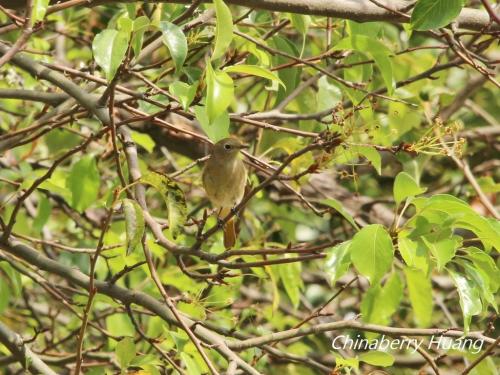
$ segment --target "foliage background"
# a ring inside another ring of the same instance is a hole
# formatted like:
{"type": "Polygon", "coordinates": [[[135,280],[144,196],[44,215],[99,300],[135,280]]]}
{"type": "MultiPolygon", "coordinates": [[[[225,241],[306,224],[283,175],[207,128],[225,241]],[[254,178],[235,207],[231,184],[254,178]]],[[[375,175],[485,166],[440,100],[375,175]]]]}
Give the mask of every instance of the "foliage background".
{"type": "Polygon", "coordinates": [[[0,247],[0,370],[7,374],[20,373],[24,367],[35,373],[187,373],[269,374],[362,373],[384,368],[392,374],[427,373],[496,374],[498,262],[500,224],[498,220],[500,99],[497,79],[499,19],[488,1],[439,1],[396,2],[363,1],[359,9],[342,0],[317,11],[317,2],[289,5],[268,0],[238,6],[222,2],[183,4],[152,2],[69,1],[56,4],[35,0],[26,3],[0,2],[0,75],[0,184],[2,237],[0,247]],[[245,157],[250,172],[249,189],[238,211],[240,234],[236,249],[225,251],[219,227],[201,186],[201,169],[211,143],[232,134],[251,144],[245,157]],[[331,350],[332,339],[341,334],[379,339],[382,334],[396,338],[467,337],[484,340],[483,351],[428,349],[420,352],[331,350]]]}

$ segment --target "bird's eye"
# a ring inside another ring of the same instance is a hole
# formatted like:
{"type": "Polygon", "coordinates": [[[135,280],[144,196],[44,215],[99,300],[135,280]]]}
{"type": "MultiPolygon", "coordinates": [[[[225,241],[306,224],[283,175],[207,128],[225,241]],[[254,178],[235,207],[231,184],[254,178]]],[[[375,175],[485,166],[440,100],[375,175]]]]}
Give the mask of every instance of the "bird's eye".
{"type": "Polygon", "coordinates": [[[231,149],[231,145],[229,144],[225,144],[224,147],[225,150],[230,150],[231,149]]]}

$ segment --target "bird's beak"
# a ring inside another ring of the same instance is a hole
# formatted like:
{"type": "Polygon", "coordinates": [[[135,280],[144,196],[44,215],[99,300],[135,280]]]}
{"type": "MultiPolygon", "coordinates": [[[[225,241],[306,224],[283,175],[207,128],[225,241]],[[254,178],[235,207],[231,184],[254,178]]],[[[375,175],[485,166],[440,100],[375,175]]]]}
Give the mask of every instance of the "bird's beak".
{"type": "Polygon", "coordinates": [[[246,144],[241,144],[241,145],[237,147],[240,149],[247,149],[251,146],[250,145],[246,144]]]}

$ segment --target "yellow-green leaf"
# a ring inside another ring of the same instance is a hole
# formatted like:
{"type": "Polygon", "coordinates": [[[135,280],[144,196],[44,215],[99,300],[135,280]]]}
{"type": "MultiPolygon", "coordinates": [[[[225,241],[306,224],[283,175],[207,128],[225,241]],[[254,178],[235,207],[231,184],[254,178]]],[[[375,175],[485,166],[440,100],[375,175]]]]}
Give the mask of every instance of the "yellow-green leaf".
{"type": "Polygon", "coordinates": [[[212,54],[212,60],[218,59],[226,53],[229,46],[233,38],[233,25],[232,16],[230,10],[223,0],[214,0],[213,2],[215,6],[216,14],[216,26],[215,45],[214,50],[212,54]]]}

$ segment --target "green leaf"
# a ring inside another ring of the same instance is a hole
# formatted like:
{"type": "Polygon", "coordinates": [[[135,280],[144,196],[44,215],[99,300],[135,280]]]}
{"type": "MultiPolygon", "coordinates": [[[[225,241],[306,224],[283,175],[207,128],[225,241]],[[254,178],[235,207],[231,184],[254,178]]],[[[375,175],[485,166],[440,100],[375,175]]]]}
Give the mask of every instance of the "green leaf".
{"type": "Polygon", "coordinates": [[[169,87],[169,92],[178,99],[182,106],[184,110],[187,110],[192,102],[196,94],[198,86],[198,81],[190,85],[184,82],[178,81],[174,81],[169,87]]]}
{"type": "Polygon", "coordinates": [[[391,238],[383,226],[378,224],[374,224],[365,227],[355,234],[352,241],[350,249],[351,253],[351,260],[358,271],[367,278],[372,285],[378,282],[382,277],[390,268],[392,264],[394,251],[391,238]]]}
{"type": "Polygon", "coordinates": [[[162,33],[162,40],[169,50],[175,66],[177,73],[183,65],[186,58],[188,49],[187,40],[181,28],[174,24],[166,21],[161,21],[159,27],[162,33]]]}
{"type": "Polygon", "coordinates": [[[303,36],[308,33],[309,26],[311,22],[311,17],[307,15],[296,14],[294,13],[290,13],[289,17],[292,24],[298,32],[299,31],[303,36]]]}
{"type": "Polygon", "coordinates": [[[339,201],[333,198],[328,198],[330,199],[325,199],[320,202],[323,204],[329,206],[333,208],[345,218],[356,230],[360,229],[351,214],[347,212],[339,201]]]}
{"type": "Polygon", "coordinates": [[[429,267],[429,262],[428,257],[423,245],[418,242],[414,241],[409,238],[400,236],[403,232],[398,233],[398,249],[405,263],[410,267],[419,269],[425,273],[423,274],[427,274],[429,267]]]}
{"type": "Polygon", "coordinates": [[[52,209],[52,205],[47,197],[43,195],[40,197],[37,209],[37,215],[33,222],[33,230],[38,233],[41,232],[44,226],[47,222],[51,214],[52,209]]]}
{"type": "Polygon", "coordinates": [[[3,274],[0,274],[0,314],[4,313],[3,312],[8,306],[10,302],[11,292],[9,284],[2,278],[3,274]]]}
{"type": "Polygon", "coordinates": [[[86,155],[74,164],[70,172],[67,182],[68,187],[72,194],[72,200],[71,204],[73,208],[79,211],[83,211],[93,204],[97,199],[99,191],[100,181],[100,177],[94,157],[86,155]]]}
{"type": "MultiPolygon", "coordinates": [[[[278,94],[276,99],[276,103],[280,102],[292,92],[296,88],[300,81],[300,74],[303,69],[295,67],[289,67],[291,68],[279,69],[278,74],[279,78],[284,82],[286,89],[281,86],[279,86],[278,94]]],[[[278,50],[283,51],[294,56],[299,56],[300,52],[292,42],[284,37],[274,36],[271,40],[272,45],[278,50]]],[[[278,55],[273,57],[273,63],[277,65],[284,64],[288,62],[287,58],[278,55]]]]}
{"type": "Polygon", "coordinates": [[[491,291],[495,294],[500,286],[500,271],[497,267],[493,258],[486,253],[486,252],[475,247],[470,247],[466,249],[467,253],[466,258],[472,261],[475,267],[483,272],[490,277],[490,281],[491,291]]]}
{"type": "Polygon", "coordinates": [[[352,368],[356,370],[360,369],[359,368],[359,360],[357,356],[355,357],[349,358],[345,358],[341,356],[336,353],[334,353],[335,359],[335,364],[337,369],[346,368],[352,368]]]}
{"type": "Polygon", "coordinates": [[[123,313],[115,313],[106,317],[106,327],[110,334],[116,336],[133,336],[135,333],[135,329],[128,315],[123,313]]]}
{"type": "Polygon", "coordinates": [[[393,365],[394,361],[394,357],[390,353],[379,351],[368,351],[359,355],[359,360],[374,366],[388,367],[393,365]]]}
{"type": "Polygon", "coordinates": [[[117,27],[119,31],[122,31],[126,33],[130,36],[133,30],[133,26],[134,22],[128,17],[127,16],[123,16],[119,18],[117,22],[117,27]]]}
{"type": "Polygon", "coordinates": [[[381,170],[382,164],[380,153],[373,147],[367,146],[356,146],[356,151],[367,159],[375,169],[379,175],[381,174],[381,170]]]}
{"type": "Polygon", "coordinates": [[[384,286],[382,287],[378,284],[372,285],[363,298],[361,305],[361,311],[363,322],[386,325],[390,323],[390,319],[394,313],[398,310],[403,294],[403,285],[399,276],[397,273],[393,273],[387,280],[384,286]]]}
{"type": "Polygon", "coordinates": [[[337,104],[341,102],[342,98],[342,93],[339,87],[334,84],[329,82],[327,76],[322,76],[318,81],[318,91],[316,95],[316,100],[317,104],[316,111],[319,112],[328,109],[335,108],[337,104]]]}
{"type": "Polygon", "coordinates": [[[280,278],[282,282],[286,292],[291,301],[294,308],[297,308],[300,302],[300,292],[303,287],[303,284],[301,276],[301,262],[294,262],[292,263],[288,263],[282,264],[278,266],[279,274],[280,278]]]}
{"type": "Polygon", "coordinates": [[[334,50],[353,49],[362,53],[367,54],[372,57],[381,73],[381,74],[389,95],[392,95],[394,90],[393,69],[390,57],[392,53],[386,46],[374,38],[363,35],[351,35],[351,36],[344,38],[335,45],[334,50]]]}
{"type": "Polygon", "coordinates": [[[167,206],[169,225],[169,231],[174,240],[180,232],[180,230],[186,221],[187,215],[187,207],[183,191],[175,182],[166,176],[150,171],[140,179],[141,182],[153,186],[162,196],[167,206]]]}
{"type": "Polygon", "coordinates": [[[450,270],[449,269],[449,273],[453,280],[456,286],[459,296],[459,300],[463,315],[464,323],[464,330],[466,335],[469,331],[472,316],[480,314],[482,310],[482,305],[479,292],[475,284],[463,276],[450,270]]]}
{"type": "Polygon", "coordinates": [[[206,68],[206,83],[207,87],[206,112],[208,116],[209,123],[213,123],[215,119],[222,115],[233,101],[234,95],[234,88],[233,81],[227,73],[220,71],[214,71],[211,64],[208,61],[206,68]]]}
{"type": "Polygon", "coordinates": [[[327,256],[326,260],[324,264],[324,268],[326,273],[330,278],[329,280],[331,285],[335,285],[335,282],[342,276],[346,273],[349,268],[351,261],[350,262],[349,249],[352,241],[346,241],[333,247],[327,251],[327,256]]]}
{"type": "Polygon", "coordinates": [[[233,38],[233,25],[232,16],[230,10],[223,0],[214,0],[213,2],[215,6],[216,16],[216,27],[215,44],[211,59],[214,60],[218,59],[226,53],[233,38]]]}
{"type": "Polygon", "coordinates": [[[223,69],[224,72],[229,73],[236,73],[247,74],[257,76],[271,80],[276,82],[286,88],[284,84],[281,80],[276,74],[265,68],[255,65],[250,65],[241,64],[229,66],[223,69]]]}
{"type": "Polygon", "coordinates": [[[126,236],[127,250],[126,252],[128,256],[136,247],[140,242],[144,232],[145,226],[144,218],[142,210],[138,203],[136,201],[129,199],[124,199],[122,202],[126,225],[126,236]]]}
{"type": "Polygon", "coordinates": [[[298,31],[302,34],[303,40],[300,56],[302,56],[305,48],[306,37],[311,21],[311,17],[308,15],[304,15],[292,13],[289,16],[292,24],[297,30],[298,31]]]}
{"type": "Polygon", "coordinates": [[[45,16],[49,3],[50,0],[33,0],[32,7],[31,17],[30,21],[31,25],[33,25],[38,22],[43,20],[45,16]]]}
{"type": "Polygon", "coordinates": [[[180,355],[182,361],[186,367],[187,371],[188,374],[193,375],[202,375],[201,371],[196,362],[191,355],[183,351],[180,355]]]}
{"type": "Polygon", "coordinates": [[[150,21],[148,17],[144,16],[141,16],[134,20],[133,27],[132,47],[134,52],[135,57],[139,56],[140,52],[142,48],[144,34],[146,30],[150,25],[150,21]]]}
{"type": "Polygon", "coordinates": [[[146,151],[150,153],[154,150],[155,144],[155,142],[152,137],[148,134],[135,131],[131,131],[131,136],[134,142],[143,147],[146,151]]]}
{"type": "Polygon", "coordinates": [[[92,45],[93,54],[96,62],[103,70],[108,81],[111,81],[114,77],[125,56],[128,46],[129,34],[123,31],[119,31],[111,29],[106,29],[95,36],[92,45]]]}
{"type": "Polygon", "coordinates": [[[452,239],[446,239],[439,241],[430,241],[425,237],[421,237],[423,241],[434,257],[435,257],[438,271],[441,271],[444,267],[455,255],[456,251],[460,244],[456,237],[452,239]]]}
{"type": "Polygon", "coordinates": [[[0,263],[0,267],[8,277],[9,281],[10,281],[11,285],[9,289],[13,294],[15,297],[19,297],[21,295],[22,289],[22,282],[20,273],[9,264],[4,262],[0,263]]]}
{"type": "Polygon", "coordinates": [[[453,227],[467,229],[475,233],[477,236],[488,248],[492,246],[500,251],[500,236],[498,236],[498,231],[495,227],[495,221],[490,221],[477,213],[465,202],[453,196],[445,194],[436,194],[429,198],[421,198],[411,201],[417,208],[417,214],[414,218],[425,217],[440,212],[444,213],[448,216],[453,219],[453,227]]]}
{"type": "Polygon", "coordinates": [[[496,276],[495,274],[491,275],[486,274],[485,272],[471,263],[461,261],[460,263],[464,268],[469,279],[474,281],[474,283],[478,286],[478,290],[480,293],[481,300],[483,301],[483,309],[485,312],[490,304],[495,310],[498,314],[498,307],[495,298],[494,293],[491,286],[491,278],[496,276]]]}
{"type": "Polygon", "coordinates": [[[229,137],[229,130],[230,122],[228,113],[225,111],[218,117],[211,122],[209,122],[208,116],[206,112],[206,107],[202,106],[196,106],[194,110],[196,117],[202,128],[210,139],[214,142],[216,142],[224,138],[229,137]]]}
{"type": "Polygon", "coordinates": [[[411,15],[410,25],[411,24],[413,30],[427,30],[435,28],[439,28],[447,25],[459,15],[464,4],[464,0],[418,0],[411,15]]]}
{"type": "Polygon", "coordinates": [[[405,172],[400,172],[396,177],[394,182],[393,191],[394,198],[397,205],[399,205],[402,201],[408,197],[413,197],[423,193],[427,190],[427,189],[419,187],[418,183],[414,180],[412,176],[405,172]]]}
{"type": "Polygon", "coordinates": [[[135,344],[133,338],[129,337],[125,337],[125,338],[118,342],[115,348],[115,352],[117,359],[121,369],[126,370],[131,362],[134,358],[136,354],[136,349],[135,344]]]}
{"type": "Polygon", "coordinates": [[[411,303],[415,321],[419,327],[426,327],[431,324],[433,307],[432,292],[432,287],[430,279],[422,270],[407,267],[404,270],[408,289],[409,297],[411,303]]]}

